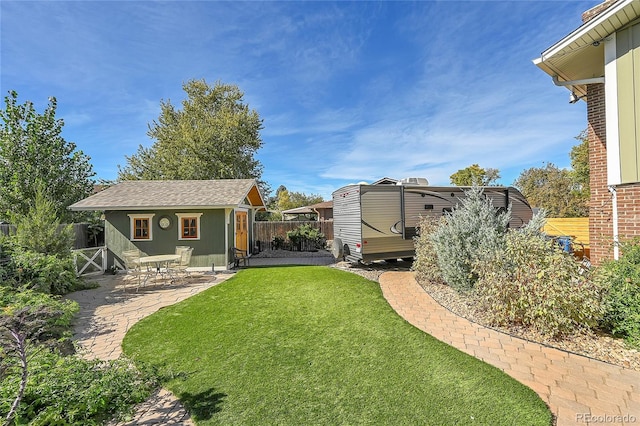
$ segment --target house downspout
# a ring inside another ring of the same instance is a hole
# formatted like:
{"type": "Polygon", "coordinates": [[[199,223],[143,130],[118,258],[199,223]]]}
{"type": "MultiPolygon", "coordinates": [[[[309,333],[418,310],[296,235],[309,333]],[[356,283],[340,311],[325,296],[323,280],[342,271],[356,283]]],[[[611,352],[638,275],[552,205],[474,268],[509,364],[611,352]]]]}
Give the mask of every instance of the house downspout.
{"type": "Polygon", "coordinates": [[[618,212],[617,195],[617,191],[615,185],[609,185],[608,188],[612,195],[612,205],[613,227],[613,242],[614,256],[614,260],[619,260],[619,241],[618,226],[619,228],[618,219],[618,212]]]}

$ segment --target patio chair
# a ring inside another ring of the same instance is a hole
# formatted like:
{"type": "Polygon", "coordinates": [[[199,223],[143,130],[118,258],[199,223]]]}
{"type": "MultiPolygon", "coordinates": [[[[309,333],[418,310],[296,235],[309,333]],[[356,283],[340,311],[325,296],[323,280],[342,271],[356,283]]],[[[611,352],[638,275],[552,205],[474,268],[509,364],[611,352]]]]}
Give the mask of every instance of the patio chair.
{"type": "Polygon", "coordinates": [[[175,254],[181,254],[181,251],[191,249],[193,248],[189,246],[176,246],[175,249],[175,254]]]}
{"type": "Polygon", "coordinates": [[[230,249],[231,258],[234,268],[238,268],[241,262],[245,268],[249,266],[249,257],[247,251],[234,247],[230,249]]]}
{"type": "MultiPolygon", "coordinates": [[[[136,250],[127,250],[122,252],[123,259],[125,264],[126,272],[127,276],[131,278],[128,279],[137,279],[137,283],[136,292],[141,285],[145,285],[150,276],[150,273],[148,269],[144,267],[142,267],[139,261],[140,257],[147,255],[136,248],[136,250]]],[[[125,287],[126,290],[126,284],[125,287]]]]}
{"type": "Polygon", "coordinates": [[[171,271],[175,273],[176,276],[181,277],[181,279],[184,283],[184,279],[191,276],[188,270],[193,250],[193,248],[188,246],[177,246],[175,252],[181,256],[177,262],[173,262],[170,266],[171,271]]]}

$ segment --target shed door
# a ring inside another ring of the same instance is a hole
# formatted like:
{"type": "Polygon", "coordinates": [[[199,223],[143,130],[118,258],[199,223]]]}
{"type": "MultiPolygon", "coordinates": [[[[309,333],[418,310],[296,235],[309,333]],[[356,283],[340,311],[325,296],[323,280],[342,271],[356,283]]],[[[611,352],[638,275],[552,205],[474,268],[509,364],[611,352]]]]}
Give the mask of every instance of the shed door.
{"type": "Polygon", "coordinates": [[[248,245],[248,216],[247,212],[236,212],[235,217],[236,232],[235,241],[235,245],[238,249],[247,251],[248,245]]]}

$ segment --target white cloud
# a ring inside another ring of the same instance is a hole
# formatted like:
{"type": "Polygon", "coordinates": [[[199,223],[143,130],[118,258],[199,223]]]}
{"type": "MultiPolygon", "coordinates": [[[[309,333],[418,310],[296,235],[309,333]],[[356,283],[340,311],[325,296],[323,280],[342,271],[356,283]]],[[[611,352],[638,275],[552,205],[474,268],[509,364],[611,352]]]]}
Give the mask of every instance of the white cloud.
{"type": "Polygon", "coordinates": [[[234,2],[60,2],[2,2],[2,90],[14,89],[34,102],[57,96],[60,116],[66,120],[65,132],[101,165],[95,168],[109,173],[141,144],[148,145],[147,124],[158,117],[161,98],[177,105],[185,97],[181,84],[192,77],[237,84],[245,93],[245,100],[265,119],[264,146],[258,156],[265,166],[265,176],[276,188],[280,183],[299,191],[327,193],[344,183],[388,177],[425,176],[434,183],[448,183],[450,174],[471,164],[513,171],[546,161],[563,162],[576,134],[584,127],[584,111],[578,106],[567,107],[565,90],[553,87],[549,78],[530,62],[541,51],[579,25],[579,14],[594,2],[234,2]],[[107,147],[117,149],[118,157],[99,155],[107,147]]]}

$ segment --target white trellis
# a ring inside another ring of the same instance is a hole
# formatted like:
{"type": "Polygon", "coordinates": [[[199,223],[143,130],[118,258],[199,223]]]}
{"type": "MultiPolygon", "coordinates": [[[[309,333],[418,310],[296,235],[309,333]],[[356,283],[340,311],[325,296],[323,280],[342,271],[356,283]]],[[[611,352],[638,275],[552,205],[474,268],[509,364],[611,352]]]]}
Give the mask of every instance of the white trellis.
{"type": "Polygon", "coordinates": [[[101,274],[105,272],[107,268],[107,251],[106,247],[92,247],[94,248],[89,248],[74,250],[74,261],[76,273],[76,276],[96,274],[101,274]]]}

